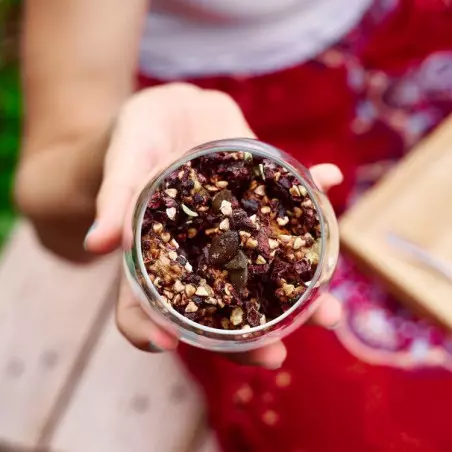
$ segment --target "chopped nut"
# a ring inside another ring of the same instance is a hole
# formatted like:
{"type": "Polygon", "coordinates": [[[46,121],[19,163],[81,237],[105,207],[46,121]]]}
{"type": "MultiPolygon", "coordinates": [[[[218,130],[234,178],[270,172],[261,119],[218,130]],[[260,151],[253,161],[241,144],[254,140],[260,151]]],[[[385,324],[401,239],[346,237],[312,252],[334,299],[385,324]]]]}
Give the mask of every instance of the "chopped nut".
{"type": "Polygon", "coordinates": [[[161,285],[162,280],[161,279],[160,277],[155,277],[154,282],[153,280],[153,284],[157,287],[160,287],[161,285]]]}
{"type": "Polygon", "coordinates": [[[300,218],[301,217],[303,213],[302,209],[298,207],[294,207],[293,210],[293,212],[296,218],[300,218]]]}
{"type": "Polygon", "coordinates": [[[264,325],[267,322],[266,317],[263,313],[262,316],[260,318],[260,325],[264,325]]]}
{"type": "Polygon", "coordinates": [[[256,214],[254,214],[249,217],[250,221],[254,224],[256,224],[257,220],[257,218],[256,214]]]}
{"type": "Polygon", "coordinates": [[[227,201],[228,200],[223,200],[221,204],[220,210],[223,215],[227,216],[231,216],[232,214],[232,206],[231,202],[227,201]]]}
{"type": "Polygon", "coordinates": [[[249,248],[256,248],[258,245],[258,241],[255,239],[251,237],[249,238],[248,238],[245,244],[246,247],[249,248]]]}
{"type": "Polygon", "coordinates": [[[266,259],[263,256],[259,255],[258,255],[255,262],[259,265],[263,265],[267,263],[266,259]]]}
{"type": "Polygon", "coordinates": [[[300,185],[298,187],[300,194],[302,197],[306,197],[307,193],[307,190],[304,186],[300,185]]]}
{"type": "Polygon", "coordinates": [[[185,287],[180,280],[176,280],[173,286],[174,291],[177,292],[183,292],[185,288],[185,287]]]}
{"type": "Polygon", "coordinates": [[[195,294],[202,297],[208,297],[209,295],[209,294],[205,287],[201,286],[197,288],[195,294]]]}
{"type": "Polygon", "coordinates": [[[294,186],[296,185],[292,186],[289,190],[289,192],[292,196],[296,197],[298,197],[300,196],[300,192],[299,191],[298,186],[294,186]]]}
{"type": "Polygon", "coordinates": [[[191,217],[198,217],[198,213],[193,211],[184,204],[182,204],[181,207],[185,214],[191,217]]]}
{"type": "Polygon", "coordinates": [[[154,223],[153,226],[153,230],[156,234],[160,233],[163,229],[163,225],[160,223],[154,223]]]}
{"type": "Polygon", "coordinates": [[[212,185],[205,185],[205,187],[208,191],[212,192],[216,192],[220,190],[221,189],[216,186],[212,185]]]}
{"type": "Polygon", "coordinates": [[[167,290],[164,290],[164,293],[167,298],[171,300],[173,299],[174,295],[171,291],[167,290]]]}
{"type": "Polygon", "coordinates": [[[172,302],[175,305],[179,305],[182,300],[182,298],[181,294],[176,294],[173,299],[172,302]]]}
{"type": "Polygon", "coordinates": [[[228,182],[226,181],[218,181],[217,183],[216,181],[216,186],[222,189],[226,188],[228,186],[228,182]]]}
{"type": "Polygon", "coordinates": [[[191,239],[195,237],[196,236],[198,231],[196,230],[198,229],[193,228],[189,228],[187,232],[187,237],[191,239]]]}
{"type": "Polygon", "coordinates": [[[289,220],[288,216],[284,216],[283,218],[277,218],[277,220],[276,220],[279,226],[283,226],[287,225],[288,222],[289,224],[289,220]]]}
{"type": "Polygon", "coordinates": [[[281,173],[279,172],[275,172],[274,175],[275,181],[278,182],[281,176],[281,173]]]}
{"type": "Polygon", "coordinates": [[[253,160],[253,156],[252,154],[248,152],[244,152],[243,154],[243,158],[245,161],[249,161],[253,160]]]}
{"type": "Polygon", "coordinates": [[[317,252],[313,251],[312,249],[308,249],[308,250],[305,254],[305,258],[309,260],[311,263],[312,264],[318,264],[319,260],[319,256],[317,252]]]}
{"type": "Polygon", "coordinates": [[[167,232],[163,233],[162,233],[161,237],[163,241],[163,242],[168,243],[171,239],[171,234],[167,232]]]}
{"type": "Polygon", "coordinates": [[[244,325],[243,325],[242,329],[245,330],[251,329],[251,326],[247,324],[246,324],[244,325]]]}
{"type": "Polygon", "coordinates": [[[175,207],[171,207],[166,209],[166,214],[170,220],[174,220],[176,215],[177,211],[175,207]]]}
{"type": "Polygon", "coordinates": [[[258,166],[259,170],[259,172],[263,180],[265,180],[265,177],[264,168],[263,164],[259,164],[258,166]]]}
{"type": "Polygon", "coordinates": [[[232,294],[231,290],[233,289],[232,285],[230,283],[226,283],[224,289],[224,290],[226,294],[226,295],[231,296],[232,294]]]}
{"type": "Polygon", "coordinates": [[[166,190],[165,189],[165,193],[172,198],[176,198],[178,193],[177,191],[178,190],[174,188],[170,188],[166,190]]]}
{"type": "Polygon", "coordinates": [[[179,245],[177,241],[174,239],[173,238],[170,242],[170,245],[176,249],[179,249],[179,245]]]}
{"type": "Polygon", "coordinates": [[[239,234],[241,238],[246,238],[246,239],[252,236],[251,235],[251,234],[246,231],[239,231],[239,234]]]}
{"type": "Polygon", "coordinates": [[[259,185],[258,187],[254,189],[254,193],[260,196],[265,196],[266,192],[265,190],[265,186],[263,185],[259,185]]]}
{"type": "Polygon", "coordinates": [[[274,250],[279,247],[279,242],[277,240],[273,239],[268,239],[269,248],[272,250],[274,250]]]}
{"type": "Polygon", "coordinates": [[[168,252],[168,256],[171,260],[175,261],[177,259],[178,255],[175,251],[170,251],[168,252]]]}
{"type": "Polygon", "coordinates": [[[190,313],[198,311],[198,306],[192,301],[190,301],[187,305],[185,309],[185,312],[190,313]]]}
{"type": "Polygon", "coordinates": [[[196,287],[191,284],[187,284],[185,287],[185,292],[188,297],[192,297],[196,292],[196,287]]]}
{"type": "Polygon", "coordinates": [[[185,271],[192,272],[193,269],[191,264],[188,262],[187,262],[184,267],[187,270],[185,271]]]}
{"type": "Polygon", "coordinates": [[[296,237],[293,244],[293,249],[296,250],[300,249],[301,247],[305,245],[305,243],[303,239],[300,238],[302,237],[296,237]]]}
{"type": "Polygon", "coordinates": [[[230,225],[229,220],[230,219],[226,218],[220,222],[219,226],[220,230],[225,231],[229,230],[230,229],[230,225]]]}
{"type": "Polygon", "coordinates": [[[265,206],[261,208],[261,213],[265,214],[269,214],[271,212],[271,208],[269,206],[265,206]]]}
{"type": "Polygon", "coordinates": [[[212,297],[208,297],[210,298],[205,299],[205,303],[213,305],[217,305],[217,299],[212,297]]]}
{"type": "Polygon", "coordinates": [[[290,235],[286,235],[282,234],[283,235],[279,235],[279,238],[281,242],[286,244],[292,242],[290,241],[294,238],[290,235]]]}
{"type": "Polygon", "coordinates": [[[291,284],[285,284],[282,288],[286,296],[290,296],[294,291],[295,290],[295,286],[291,284]]]}
{"type": "Polygon", "coordinates": [[[202,206],[198,208],[198,211],[201,212],[207,212],[209,210],[209,206],[202,206]]]}
{"type": "Polygon", "coordinates": [[[231,313],[230,320],[233,325],[236,326],[242,323],[244,313],[242,309],[243,308],[237,307],[233,309],[231,313]]]}

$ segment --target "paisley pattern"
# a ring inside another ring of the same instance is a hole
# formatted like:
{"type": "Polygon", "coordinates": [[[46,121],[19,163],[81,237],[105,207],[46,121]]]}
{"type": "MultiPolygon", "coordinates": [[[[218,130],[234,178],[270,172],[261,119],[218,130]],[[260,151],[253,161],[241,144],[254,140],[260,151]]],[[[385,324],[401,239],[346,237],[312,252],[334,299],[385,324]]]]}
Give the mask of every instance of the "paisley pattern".
{"type": "MultiPolygon", "coordinates": [[[[178,353],[204,391],[211,425],[215,430],[223,450],[234,452],[343,452],[412,452],[448,452],[452,450],[450,411],[452,404],[452,337],[414,314],[390,297],[373,281],[361,275],[352,261],[342,258],[333,283],[333,293],[342,300],[346,318],[334,332],[312,327],[300,328],[284,340],[288,355],[283,367],[276,371],[236,365],[216,354],[181,345],[178,353]]],[[[307,166],[328,161],[340,165],[345,177],[344,183],[329,194],[338,214],[350,206],[414,145],[452,112],[452,8],[446,0],[377,0],[356,28],[344,39],[311,61],[277,72],[256,77],[240,74],[229,77],[200,78],[191,81],[202,87],[223,90],[237,101],[254,131],[262,139],[292,154],[307,166]]],[[[147,86],[162,82],[141,77],[141,86],[147,86]]]]}

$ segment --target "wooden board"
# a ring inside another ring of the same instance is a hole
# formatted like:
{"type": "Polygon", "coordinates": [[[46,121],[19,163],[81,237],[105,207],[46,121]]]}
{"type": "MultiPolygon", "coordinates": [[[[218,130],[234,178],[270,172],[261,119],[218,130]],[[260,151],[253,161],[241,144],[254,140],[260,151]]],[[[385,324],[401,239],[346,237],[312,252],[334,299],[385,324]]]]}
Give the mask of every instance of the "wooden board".
{"type": "Polygon", "coordinates": [[[112,256],[85,267],[67,264],[49,255],[38,245],[30,227],[23,223],[17,229],[4,251],[0,265],[0,443],[13,444],[18,447],[34,448],[52,427],[52,422],[62,408],[62,403],[70,394],[71,387],[76,383],[77,372],[82,371],[84,355],[89,352],[89,342],[108,314],[104,312],[108,294],[114,286],[119,266],[118,256],[112,256]]]}
{"type": "Polygon", "coordinates": [[[199,442],[198,436],[204,433],[204,415],[202,401],[197,389],[184,373],[175,356],[171,354],[163,354],[151,355],[132,348],[120,335],[111,319],[75,393],[72,401],[51,443],[51,449],[66,452],[122,452],[126,451],[141,452],[157,451],[164,452],[193,451],[192,445],[199,442]]]}
{"type": "Polygon", "coordinates": [[[429,315],[449,328],[452,328],[452,282],[410,259],[403,253],[393,248],[387,241],[387,232],[394,232],[417,243],[436,256],[452,261],[452,120],[449,119],[439,128],[419,145],[380,182],[361,199],[341,220],[340,225],[343,248],[353,254],[366,269],[377,275],[398,298],[421,312],[429,315]]]}

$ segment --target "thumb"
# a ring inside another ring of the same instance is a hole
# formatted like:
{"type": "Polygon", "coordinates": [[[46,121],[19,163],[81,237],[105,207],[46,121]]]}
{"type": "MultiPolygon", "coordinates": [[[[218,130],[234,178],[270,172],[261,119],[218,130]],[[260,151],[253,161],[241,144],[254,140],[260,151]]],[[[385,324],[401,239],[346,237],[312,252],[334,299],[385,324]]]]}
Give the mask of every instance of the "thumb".
{"type": "Polygon", "coordinates": [[[138,187],[150,177],[156,160],[158,146],[147,138],[147,142],[137,129],[131,123],[129,127],[118,128],[115,132],[108,151],[104,169],[104,177],[97,198],[96,218],[85,239],[84,247],[87,251],[97,254],[104,254],[112,251],[120,245],[125,216],[134,198],[138,187]]]}

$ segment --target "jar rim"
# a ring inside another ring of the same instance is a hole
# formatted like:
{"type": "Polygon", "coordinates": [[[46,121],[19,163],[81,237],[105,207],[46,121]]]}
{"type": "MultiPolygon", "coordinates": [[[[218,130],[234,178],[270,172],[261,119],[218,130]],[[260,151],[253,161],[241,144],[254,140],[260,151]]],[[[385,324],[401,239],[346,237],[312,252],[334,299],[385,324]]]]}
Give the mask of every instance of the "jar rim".
{"type": "Polygon", "coordinates": [[[319,282],[321,275],[326,253],[325,232],[325,218],[316,196],[309,184],[317,188],[307,168],[300,164],[306,171],[307,177],[303,177],[300,172],[284,159],[286,153],[273,146],[255,139],[245,138],[234,138],[217,140],[204,143],[189,150],[176,161],[164,169],[145,186],[136,205],[141,206],[141,210],[135,212],[136,225],[133,242],[138,258],[140,271],[146,283],[147,287],[161,306],[165,308],[182,323],[207,333],[211,333],[225,338],[239,334],[251,334],[269,330],[281,323],[307,301],[319,282]],[[237,330],[228,330],[210,327],[201,324],[185,317],[169,304],[164,302],[160,294],[150,279],[142,257],[141,238],[141,228],[149,199],[161,185],[167,176],[188,162],[202,156],[219,152],[248,152],[253,155],[274,160],[279,165],[284,167],[303,184],[316,208],[319,219],[321,231],[320,237],[321,241],[319,261],[314,275],[307,289],[289,309],[274,319],[259,326],[237,330]],[[146,200],[141,197],[146,193],[146,200]]]}

